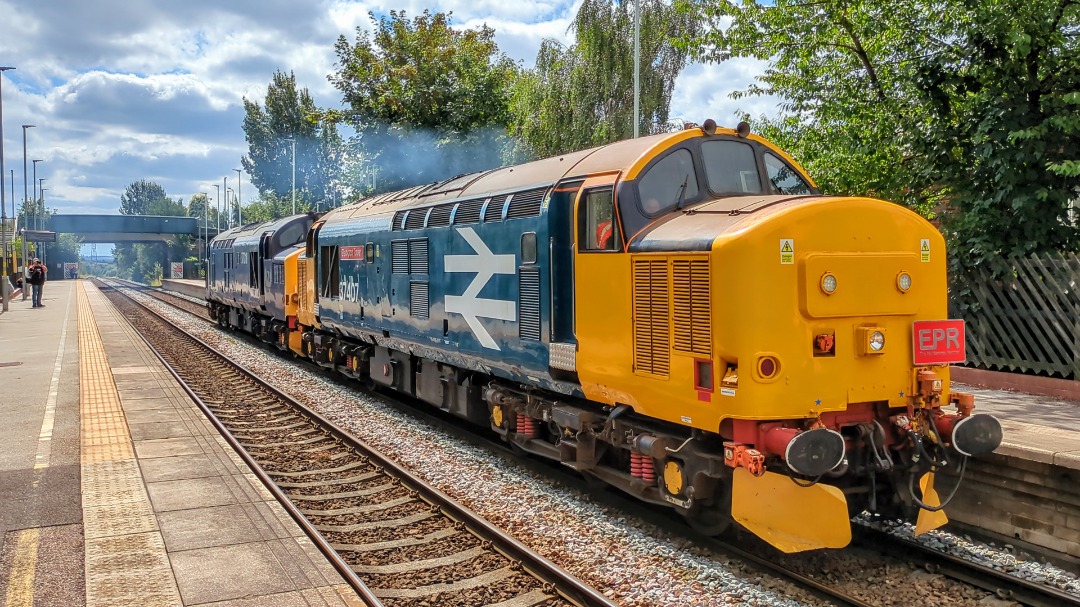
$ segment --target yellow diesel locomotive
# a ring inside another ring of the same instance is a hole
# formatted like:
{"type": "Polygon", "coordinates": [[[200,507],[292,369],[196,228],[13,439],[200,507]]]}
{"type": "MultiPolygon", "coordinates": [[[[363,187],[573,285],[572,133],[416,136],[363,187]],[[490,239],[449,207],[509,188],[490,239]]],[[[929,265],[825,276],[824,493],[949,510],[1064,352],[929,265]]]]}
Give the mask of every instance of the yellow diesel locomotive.
{"type": "Polygon", "coordinates": [[[1001,427],[991,415],[973,414],[973,397],[949,390],[949,364],[964,360],[963,322],[948,319],[944,239],[928,221],[902,206],[868,198],[823,196],[796,161],[745,127],[719,130],[711,120],[700,127],[632,140],[371,197],[326,214],[223,233],[211,259],[210,306],[222,324],[239,327],[367,384],[391,388],[492,429],[522,451],[553,459],[648,502],[670,506],[705,533],[720,533],[734,521],[785,552],[847,545],[852,514],[868,509],[890,515],[918,515],[918,532],[945,522],[934,473],[991,451],[1001,442],[1001,427]],[[240,234],[262,242],[299,221],[311,224],[305,236],[277,240],[279,246],[230,253],[240,234]],[[239,307],[229,288],[272,301],[239,307]]]}

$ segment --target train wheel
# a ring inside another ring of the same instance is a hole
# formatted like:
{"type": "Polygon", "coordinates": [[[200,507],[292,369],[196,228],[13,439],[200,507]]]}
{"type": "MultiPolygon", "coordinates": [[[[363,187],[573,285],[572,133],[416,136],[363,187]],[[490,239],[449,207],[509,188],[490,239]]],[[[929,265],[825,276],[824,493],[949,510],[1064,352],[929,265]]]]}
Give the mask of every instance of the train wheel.
{"type": "Polygon", "coordinates": [[[698,533],[711,537],[721,535],[729,529],[733,522],[730,510],[730,492],[718,488],[718,493],[713,499],[713,503],[708,504],[694,503],[689,510],[681,512],[688,525],[698,533]]]}

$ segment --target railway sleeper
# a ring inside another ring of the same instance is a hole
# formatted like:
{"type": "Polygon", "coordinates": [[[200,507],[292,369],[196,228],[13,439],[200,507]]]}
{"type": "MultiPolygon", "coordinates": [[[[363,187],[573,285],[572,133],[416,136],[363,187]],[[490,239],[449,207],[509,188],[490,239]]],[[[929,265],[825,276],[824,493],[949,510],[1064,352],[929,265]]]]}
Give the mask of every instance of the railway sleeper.
{"type": "MultiPolygon", "coordinates": [[[[647,502],[674,508],[696,527],[719,531],[729,524],[731,468],[724,464],[723,442],[719,435],[638,418],[629,406],[608,407],[507,384],[490,376],[373,343],[362,343],[302,326],[301,354],[317,364],[374,387],[379,385],[408,395],[481,426],[487,425],[516,449],[567,465],[593,480],[599,480],[647,502]]],[[[227,325],[251,332],[250,316],[231,308],[223,316],[227,325]]],[[[271,334],[268,343],[289,342],[286,327],[284,338],[276,337],[271,323],[262,335],[271,334]]]]}

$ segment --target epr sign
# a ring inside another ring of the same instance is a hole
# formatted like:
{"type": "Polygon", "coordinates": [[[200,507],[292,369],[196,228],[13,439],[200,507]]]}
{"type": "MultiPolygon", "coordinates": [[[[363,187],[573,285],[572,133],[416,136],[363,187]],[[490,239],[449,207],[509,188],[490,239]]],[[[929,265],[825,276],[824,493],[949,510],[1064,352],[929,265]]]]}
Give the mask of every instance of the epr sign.
{"type": "Polygon", "coordinates": [[[914,364],[917,366],[961,363],[966,361],[965,322],[961,319],[953,320],[919,321],[913,322],[913,342],[914,364]]]}

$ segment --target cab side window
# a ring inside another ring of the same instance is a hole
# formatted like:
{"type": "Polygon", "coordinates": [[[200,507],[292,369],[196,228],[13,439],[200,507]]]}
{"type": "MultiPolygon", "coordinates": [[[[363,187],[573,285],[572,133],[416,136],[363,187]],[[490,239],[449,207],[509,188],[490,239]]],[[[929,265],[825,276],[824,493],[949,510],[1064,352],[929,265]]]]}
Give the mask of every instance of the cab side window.
{"type": "Polygon", "coordinates": [[[809,185],[798,175],[796,171],[779,158],[770,153],[765,153],[764,158],[769,180],[775,193],[785,195],[808,195],[813,193],[809,185]]]}
{"type": "Polygon", "coordinates": [[[613,190],[609,187],[600,189],[590,190],[584,194],[584,200],[579,209],[579,225],[581,232],[579,236],[582,251],[621,251],[621,239],[618,222],[614,210],[613,190]]]}

